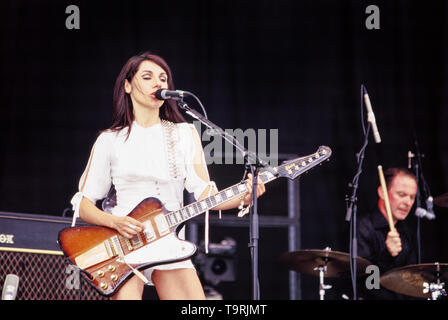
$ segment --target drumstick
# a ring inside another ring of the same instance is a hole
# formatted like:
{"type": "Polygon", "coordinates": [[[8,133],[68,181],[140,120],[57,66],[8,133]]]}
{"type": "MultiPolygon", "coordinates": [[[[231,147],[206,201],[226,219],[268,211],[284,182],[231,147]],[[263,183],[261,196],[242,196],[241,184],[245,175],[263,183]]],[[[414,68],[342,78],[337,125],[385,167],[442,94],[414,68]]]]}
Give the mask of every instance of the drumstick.
{"type": "Polygon", "coordinates": [[[396,230],[395,229],[391,212],[390,205],[388,195],[387,188],[383,172],[382,167],[380,164],[378,167],[378,171],[381,185],[383,192],[384,199],[389,225],[390,231],[396,230]]]}

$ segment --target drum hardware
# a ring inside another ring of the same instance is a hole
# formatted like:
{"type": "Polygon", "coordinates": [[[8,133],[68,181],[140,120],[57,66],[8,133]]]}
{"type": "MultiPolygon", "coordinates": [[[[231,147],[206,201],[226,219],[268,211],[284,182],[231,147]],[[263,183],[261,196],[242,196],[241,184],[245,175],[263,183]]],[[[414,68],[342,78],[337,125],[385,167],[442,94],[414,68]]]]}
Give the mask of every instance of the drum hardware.
{"type": "MultiPolygon", "coordinates": [[[[346,253],[336,251],[332,251],[330,247],[327,247],[323,250],[303,250],[292,252],[288,252],[281,255],[278,260],[280,264],[290,270],[315,276],[319,276],[319,294],[320,300],[324,300],[325,291],[331,289],[332,286],[324,283],[325,277],[330,278],[348,278],[350,274],[350,256],[346,253]]],[[[358,273],[364,272],[367,266],[372,265],[369,261],[358,256],[357,261],[357,267],[358,273]]]]}
{"type": "Polygon", "coordinates": [[[448,279],[448,264],[436,262],[435,263],[431,263],[411,265],[393,269],[388,271],[381,277],[380,282],[382,286],[392,291],[402,294],[415,297],[426,298],[429,300],[437,300],[448,295],[445,290],[445,284],[448,279]]]}
{"type": "Polygon", "coordinates": [[[330,285],[324,284],[324,274],[326,273],[327,269],[327,267],[325,266],[320,266],[316,268],[313,269],[319,271],[319,292],[320,300],[324,300],[325,292],[325,290],[328,290],[332,288],[332,285],[330,285]]]}
{"type": "Polygon", "coordinates": [[[423,293],[428,294],[426,293],[430,293],[432,298],[427,300],[438,300],[440,297],[445,296],[447,295],[445,289],[444,290],[445,283],[436,284],[434,283],[430,283],[424,282],[423,284],[424,290],[423,288],[423,293]]]}
{"type": "MultiPolygon", "coordinates": [[[[320,265],[312,270],[320,272],[319,273],[319,292],[320,300],[324,300],[325,292],[325,290],[328,290],[332,288],[332,285],[328,285],[324,283],[324,278],[327,271],[327,265],[328,259],[326,256],[324,259],[324,265],[320,265]]],[[[325,251],[331,251],[331,248],[327,247],[326,246],[325,251]]]]}
{"type": "Polygon", "coordinates": [[[435,263],[436,267],[436,279],[437,277],[436,283],[432,283],[424,282],[423,285],[424,288],[423,291],[424,294],[430,293],[431,297],[432,298],[427,300],[437,300],[441,297],[447,295],[445,289],[444,290],[445,284],[444,282],[440,283],[440,264],[437,262],[435,263]]]}

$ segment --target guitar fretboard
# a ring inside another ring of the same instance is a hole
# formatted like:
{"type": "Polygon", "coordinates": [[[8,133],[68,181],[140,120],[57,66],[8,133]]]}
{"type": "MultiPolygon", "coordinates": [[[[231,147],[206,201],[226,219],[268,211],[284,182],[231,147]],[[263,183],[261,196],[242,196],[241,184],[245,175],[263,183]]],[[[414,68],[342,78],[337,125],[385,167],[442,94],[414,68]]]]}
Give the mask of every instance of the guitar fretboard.
{"type": "MultiPolygon", "coordinates": [[[[200,201],[188,205],[179,210],[170,212],[165,215],[167,222],[170,227],[174,227],[207,211],[227,201],[235,198],[247,192],[246,186],[244,182],[240,182],[200,201]]],[[[265,184],[277,178],[278,177],[268,171],[264,171],[259,173],[259,179],[265,184]]]]}
{"type": "MultiPolygon", "coordinates": [[[[169,227],[174,227],[207,211],[227,201],[235,198],[247,192],[245,182],[240,182],[200,201],[188,205],[179,210],[170,212],[164,215],[169,227]]],[[[301,157],[288,161],[281,165],[271,170],[261,171],[258,178],[265,184],[276,179],[280,176],[287,177],[291,179],[295,179],[301,174],[309,170],[318,164],[330,157],[331,153],[331,149],[325,146],[321,146],[318,151],[305,157],[301,157]]]]}

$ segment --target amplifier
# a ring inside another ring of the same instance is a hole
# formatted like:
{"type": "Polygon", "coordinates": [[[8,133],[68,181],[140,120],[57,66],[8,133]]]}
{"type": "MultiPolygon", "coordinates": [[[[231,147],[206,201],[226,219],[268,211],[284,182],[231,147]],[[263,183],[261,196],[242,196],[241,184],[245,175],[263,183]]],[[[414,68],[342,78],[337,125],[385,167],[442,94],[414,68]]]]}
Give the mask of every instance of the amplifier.
{"type": "Polygon", "coordinates": [[[89,285],[84,283],[77,270],[69,264],[57,243],[57,237],[60,230],[71,225],[71,218],[19,213],[0,212],[0,291],[3,290],[3,284],[8,274],[16,274],[19,278],[19,284],[16,299],[21,300],[102,300],[107,298],[100,295],[89,285]]]}

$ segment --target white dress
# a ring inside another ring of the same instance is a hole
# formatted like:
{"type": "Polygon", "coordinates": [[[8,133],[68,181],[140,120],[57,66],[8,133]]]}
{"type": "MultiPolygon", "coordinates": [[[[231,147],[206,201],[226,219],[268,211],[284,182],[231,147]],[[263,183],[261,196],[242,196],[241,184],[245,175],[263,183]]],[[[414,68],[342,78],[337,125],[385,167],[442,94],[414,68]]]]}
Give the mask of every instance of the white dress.
{"type": "MultiPolygon", "coordinates": [[[[201,143],[198,133],[192,124],[182,123],[175,124],[177,131],[176,145],[174,149],[177,170],[176,179],[171,173],[168,160],[169,154],[163,129],[161,124],[156,124],[148,128],[141,127],[134,120],[129,137],[126,139],[128,128],[124,129],[118,132],[107,131],[100,134],[97,139],[92,150],[89,161],[79,183],[79,192],[75,194],[72,200],[74,211],[74,221],[79,215],[79,208],[82,198],[86,197],[94,203],[106,197],[113,183],[116,190],[117,205],[110,212],[118,216],[125,216],[146,197],[157,197],[169,211],[176,210],[183,206],[183,192],[184,188],[198,198],[211,183],[200,178],[196,172],[195,165],[202,165],[194,162],[195,155],[199,155],[208,175],[201,143]]],[[[152,285],[151,274],[154,269],[195,268],[190,260],[158,266],[145,270],[145,274],[152,285]]],[[[178,237],[184,238],[183,228],[178,237]]]]}

